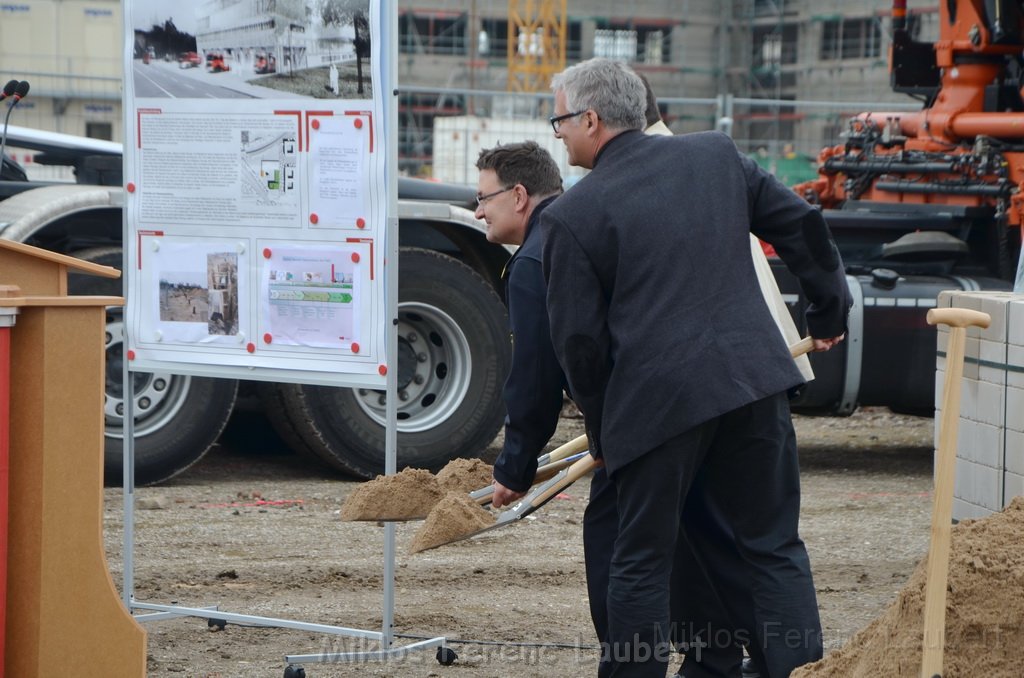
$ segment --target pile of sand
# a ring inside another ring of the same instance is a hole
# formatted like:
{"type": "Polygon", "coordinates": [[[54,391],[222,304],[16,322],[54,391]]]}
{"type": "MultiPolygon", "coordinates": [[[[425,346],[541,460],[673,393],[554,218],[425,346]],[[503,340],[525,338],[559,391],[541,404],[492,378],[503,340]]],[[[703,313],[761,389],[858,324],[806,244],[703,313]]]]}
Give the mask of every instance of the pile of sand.
{"type": "Polygon", "coordinates": [[[465,492],[449,492],[431,511],[411,543],[409,553],[413,554],[448,543],[493,525],[496,519],[489,511],[477,504],[465,492]]]}
{"type": "MultiPolygon", "coordinates": [[[[953,528],[948,584],[943,678],[971,677],[1016,678],[1024,675],[1024,552],[1024,497],[1016,497],[1004,511],[981,520],[963,522],[953,528]]],[[[918,676],[922,657],[923,613],[926,572],[922,561],[891,606],[840,649],[830,653],[823,660],[792,672],[792,678],[858,678],[862,676],[918,676]]]]}
{"type": "Polygon", "coordinates": [[[493,482],[493,466],[478,459],[466,459],[458,458],[451,461],[439,472],[436,477],[444,492],[458,492],[467,493],[486,487],[493,482]]]}
{"type": "Polygon", "coordinates": [[[341,519],[346,521],[377,520],[386,521],[419,520],[429,513],[432,507],[445,495],[437,479],[428,470],[407,468],[398,473],[390,476],[380,476],[359,486],[346,500],[341,510],[341,519]]]}

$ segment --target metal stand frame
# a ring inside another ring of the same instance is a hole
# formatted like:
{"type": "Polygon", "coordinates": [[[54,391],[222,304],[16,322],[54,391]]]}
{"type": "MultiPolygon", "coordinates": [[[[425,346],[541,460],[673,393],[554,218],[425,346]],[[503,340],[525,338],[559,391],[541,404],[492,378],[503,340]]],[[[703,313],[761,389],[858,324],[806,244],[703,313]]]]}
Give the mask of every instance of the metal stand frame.
{"type": "MultiPolygon", "coordinates": [[[[123,601],[129,611],[144,610],[154,612],[134,617],[140,622],[159,621],[188,616],[246,625],[283,628],[365,639],[378,642],[382,649],[376,651],[343,653],[324,653],[305,655],[285,655],[285,675],[303,675],[294,671],[292,665],[298,663],[383,661],[403,657],[415,651],[447,646],[443,636],[392,648],[393,638],[395,562],[395,524],[388,522],[384,529],[383,598],[382,628],[380,632],[277,618],[222,612],[216,607],[189,607],[138,602],[134,598],[134,520],[135,498],[134,465],[134,390],[129,361],[124,359],[122,373],[125,395],[123,457],[123,501],[124,505],[123,564],[123,601]]],[[[388,203],[385,239],[385,301],[387,318],[386,353],[392,363],[386,373],[385,474],[396,474],[397,428],[397,370],[398,283],[397,144],[388,144],[387,168],[388,203]]],[[[382,44],[390,45],[390,54],[382,55],[387,65],[380,91],[397,97],[397,45],[392,31],[397,24],[396,0],[381,0],[382,44]]],[[[385,108],[385,132],[397,130],[397,99],[385,108]]],[[[131,270],[126,247],[122,271],[131,270]]],[[[126,312],[124,320],[127,329],[128,316],[126,312]]],[[[126,351],[128,333],[126,328],[125,346],[126,351]]],[[[341,381],[338,386],[351,386],[341,381]]]]}

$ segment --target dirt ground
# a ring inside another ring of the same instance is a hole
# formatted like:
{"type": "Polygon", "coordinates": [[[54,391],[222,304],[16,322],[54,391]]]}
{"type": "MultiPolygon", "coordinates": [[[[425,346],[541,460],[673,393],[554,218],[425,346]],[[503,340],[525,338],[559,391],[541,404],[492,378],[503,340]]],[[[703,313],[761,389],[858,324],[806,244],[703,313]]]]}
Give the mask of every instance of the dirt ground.
{"type": "MultiPolygon", "coordinates": [[[[237,417],[220,445],[195,467],[164,485],[137,490],[134,584],[135,601],[196,607],[219,606],[220,611],[380,631],[382,609],[383,529],[375,523],[344,523],[339,520],[340,505],[357,484],[335,478],[304,459],[288,454],[260,419],[237,417]]],[[[585,479],[522,523],[473,539],[412,556],[406,553],[418,523],[398,524],[396,542],[395,629],[397,646],[443,635],[459,658],[453,666],[439,666],[432,650],[415,652],[400,660],[356,664],[302,663],[309,677],[360,676],[447,677],[452,678],[586,676],[596,674],[597,655],[587,608],[580,524],[590,481],[585,479]]],[[[848,418],[797,418],[803,476],[802,534],[810,552],[828,650],[839,646],[890,604],[928,548],[933,421],[867,408],[848,418]]],[[[230,624],[222,631],[210,630],[205,619],[183,618],[147,623],[149,676],[244,677],[284,675],[285,655],[374,650],[377,644],[344,636],[230,624]]],[[[108,487],[105,508],[107,554],[116,585],[122,582],[122,492],[108,487]]],[[[555,442],[565,442],[581,434],[581,420],[563,418],[555,442]]]]}

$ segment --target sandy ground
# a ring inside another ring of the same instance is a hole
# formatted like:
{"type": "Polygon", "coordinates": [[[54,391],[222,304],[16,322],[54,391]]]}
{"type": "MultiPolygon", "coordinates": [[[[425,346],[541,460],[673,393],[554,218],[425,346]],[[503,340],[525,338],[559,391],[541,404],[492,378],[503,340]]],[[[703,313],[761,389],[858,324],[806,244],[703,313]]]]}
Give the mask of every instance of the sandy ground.
{"type": "MultiPolygon", "coordinates": [[[[134,598],[140,602],[218,607],[221,611],[381,631],[384,529],[373,523],[342,523],[337,516],[344,499],[356,486],[289,454],[258,419],[238,417],[220,446],[186,473],[161,486],[137,490],[134,598]]],[[[307,676],[499,677],[595,676],[597,657],[587,608],[580,523],[590,480],[585,479],[523,523],[415,556],[405,554],[418,523],[397,525],[395,620],[396,645],[444,635],[459,658],[452,667],[439,666],[432,651],[416,652],[401,660],[353,664],[303,662],[307,676]]],[[[837,646],[879,614],[894,597],[928,547],[933,420],[892,415],[887,410],[865,409],[846,419],[797,419],[804,487],[802,533],[810,551],[828,649],[837,646]]],[[[223,631],[210,630],[205,619],[184,618],[147,623],[149,676],[243,677],[284,675],[286,655],[373,650],[377,644],[350,637],[230,624],[223,631]]],[[[108,487],[105,508],[107,553],[116,585],[122,582],[122,492],[108,487]]],[[[563,419],[555,442],[565,442],[581,433],[580,420],[563,419]]]]}

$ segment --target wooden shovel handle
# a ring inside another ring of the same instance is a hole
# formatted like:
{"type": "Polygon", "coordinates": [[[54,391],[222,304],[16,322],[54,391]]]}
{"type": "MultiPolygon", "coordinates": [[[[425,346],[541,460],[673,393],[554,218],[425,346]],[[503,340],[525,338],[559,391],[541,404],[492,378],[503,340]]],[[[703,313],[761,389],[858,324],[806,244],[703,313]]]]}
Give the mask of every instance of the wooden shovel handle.
{"type": "Polygon", "coordinates": [[[928,311],[927,322],[932,325],[942,323],[951,327],[946,353],[946,369],[935,471],[931,528],[924,597],[921,677],[926,678],[943,675],[948,567],[951,544],[952,506],[955,482],[961,383],[964,359],[966,327],[973,326],[987,328],[992,320],[988,314],[963,308],[935,308],[928,311]]]}
{"type": "Polygon", "coordinates": [[[566,458],[589,448],[589,443],[586,435],[581,435],[557,448],[548,454],[547,464],[566,458]]]}
{"type": "Polygon", "coordinates": [[[593,470],[596,466],[597,462],[594,457],[588,454],[575,462],[566,470],[566,474],[561,481],[556,483],[552,486],[532,499],[532,503],[536,506],[542,505],[556,494],[572,484],[577,480],[593,470]]]}
{"type": "Polygon", "coordinates": [[[991,322],[991,316],[987,313],[961,308],[932,308],[927,313],[926,319],[928,324],[932,325],[943,324],[953,327],[960,327],[977,326],[983,328],[988,328],[991,322]]]}
{"type": "Polygon", "coordinates": [[[570,457],[555,461],[551,461],[547,464],[538,468],[533,481],[535,485],[550,479],[563,469],[569,466],[577,460],[570,457]]]}
{"type": "Polygon", "coordinates": [[[809,352],[814,348],[814,340],[812,337],[808,336],[789,346],[792,358],[796,358],[809,352]]]}

